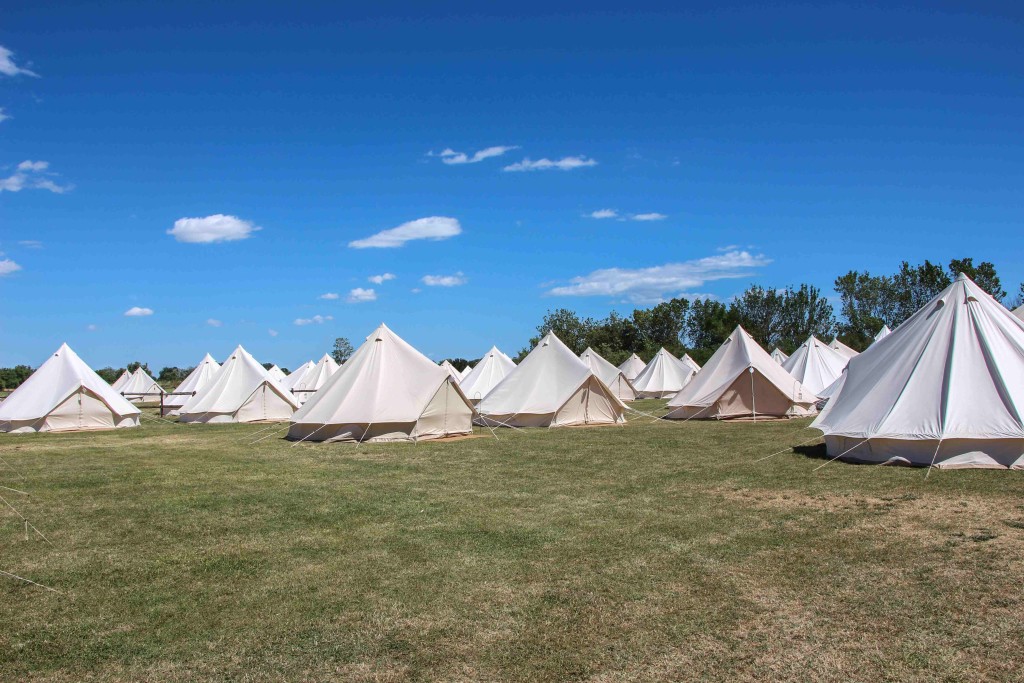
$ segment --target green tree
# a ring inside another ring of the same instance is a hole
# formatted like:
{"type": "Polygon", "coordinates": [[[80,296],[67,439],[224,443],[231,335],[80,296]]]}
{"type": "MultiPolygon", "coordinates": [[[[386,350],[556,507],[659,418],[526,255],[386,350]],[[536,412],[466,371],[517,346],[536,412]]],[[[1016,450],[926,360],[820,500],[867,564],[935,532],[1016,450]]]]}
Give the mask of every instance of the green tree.
{"type": "Polygon", "coordinates": [[[631,353],[641,351],[643,347],[640,333],[632,319],[623,317],[613,310],[607,318],[593,325],[587,334],[587,344],[602,356],[614,364],[619,366],[631,353]]]}
{"type": "Polygon", "coordinates": [[[780,342],[784,314],[785,292],[755,285],[750,287],[730,304],[730,317],[747,331],[762,346],[770,349],[780,342]]]}
{"type": "Polygon", "coordinates": [[[127,366],[127,371],[130,373],[134,373],[140,366],[148,375],[152,376],[147,363],[143,363],[138,361],[131,361],[127,366]]]}
{"type": "Polygon", "coordinates": [[[892,291],[893,287],[891,278],[871,276],[868,272],[850,271],[835,280],[835,288],[840,297],[840,308],[842,320],[838,325],[838,336],[846,344],[857,350],[862,350],[868,346],[879,328],[886,322],[886,316],[890,316],[894,319],[892,291]]]}
{"type": "Polygon", "coordinates": [[[338,364],[342,364],[349,359],[354,351],[353,347],[348,338],[340,337],[335,339],[333,350],[331,354],[338,364]]]}
{"type": "Polygon", "coordinates": [[[647,357],[651,356],[662,347],[677,355],[683,352],[685,348],[682,343],[682,338],[691,303],[684,298],[674,298],[668,301],[660,303],[649,309],[635,309],[632,315],[632,322],[637,331],[639,344],[647,357]]]}
{"type": "Polygon", "coordinates": [[[17,365],[12,368],[0,368],[0,389],[13,390],[22,384],[35,371],[30,366],[24,365],[17,365]]]}
{"type": "Polygon", "coordinates": [[[171,366],[162,368],[156,380],[162,383],[179,384],[191,373],[194,368],[182,368],[171,366]]]}
{"type": "Polygon", "coordinates": [[[1008,295],[1002,287],[994,265],[990,262],[984,261],[975,266],[972,258],[952,259],[949,265],[949,277],[954,280],[959,273],[963,273],[997,300],[1001,301],[1008,295]]]}
{"type": "Polygon", "coordinates": [[[812,335],[827,342],[836,332],[836,322],[832,304],[823,296],[819,288],[806,284],[802,284],[797,288],[790,288],[785,291],[780,327],[777,343],[786,353],[790,353],[812,335]]]}
{"type": "Polygon", "coordinates": [[[111,368],[109,366],[95,371],[103,380],[109,384],[114,382],[125,372],[125,368],[111,368]]]}
{"type": "Polygon", "coordinates": [[[695,300],[690,303],[683,330],[686,344],[697,363],[704,363],[734,329],[736,323],[729,313],[728,307],[721,302],[709,298],[695,300]]]}
{"type": "MultiPolygon", "coordinates": [[[[952,281],[941,266],[925,260],[923,264],[914,267],[905,261],[901,263],[900,270],[892,278],[887,292],[890,302],[880,316],[883,323],[893,328],[911,316],[937,294],[950,285],[952,281]]],[[[880,325],[873,330],[867,330],[873,337],[880,325]]]]}
{"type": "Polygon", "coordinates": [[[1014,299],[1008,304],[1008,308],[1012,310],[1024,305],[1024,283],[1021,283],[1017,294],[1014,299]]]}
{"type": "Polygon", "coordinates": [[[520,351],[519,359],[524,358],[540,340],[551,331],[577,355],[585,351],[590,330],[594,327],[594,321],[587,319],[580,319],[574,311],[565,308],[561,308],[554,311],[550,311],[545,315],[541,324],[537,328],[537,336],[530,339],[529,347],[520,351]]]}

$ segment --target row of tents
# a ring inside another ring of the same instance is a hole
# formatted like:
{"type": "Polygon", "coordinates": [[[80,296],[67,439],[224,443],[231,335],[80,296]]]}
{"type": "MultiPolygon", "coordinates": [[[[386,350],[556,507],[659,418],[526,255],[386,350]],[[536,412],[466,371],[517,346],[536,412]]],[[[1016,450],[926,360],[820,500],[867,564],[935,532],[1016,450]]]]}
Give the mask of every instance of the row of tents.
{"type": "MultiPolygon", "coordinates": [[[[303,366],[290,375],[265,369],[240,346],[220,367],[209,355],[165,401],[182,423],[289,421],[288,439],[319,441],[386,441],[430,439],[471,433],[474,426],[544,427],[624,423],[627,401],[648,397],[668,398],[667,420],[812,417],[824,406],[812,426],[823,430],[829,455],[867,462],[901,462],[949,467],[1024,467],[1024,322],[963,275],[894,331],[884,327],[867,350],[859,354],[835,340],[829,345],[811,337],[788,358],[777,349],[769,354],[739,326],[702,368],[687,356],[680,360],[662,348],[647,364],[634,355],[617,368],[590,348],[578,357],[553,334],[546,335],[519,365],[494,347],[473,367],[460,371],[448,364],[437,365],[382,324],[341,367],[328,356],[303,366]]],[[[17,432],[137,426],[140,411],[121,395],[148,394],[146,377],[133,372],[117,390],[104,383],[65,344],[0,406],[0,430],[17,432]]]]}

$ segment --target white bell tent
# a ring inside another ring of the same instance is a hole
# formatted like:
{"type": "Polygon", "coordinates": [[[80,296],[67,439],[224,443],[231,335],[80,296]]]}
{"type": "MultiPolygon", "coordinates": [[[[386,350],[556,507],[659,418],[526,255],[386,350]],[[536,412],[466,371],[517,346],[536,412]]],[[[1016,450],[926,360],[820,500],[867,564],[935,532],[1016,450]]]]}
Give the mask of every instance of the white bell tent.
{"type": "Polygon", "coordinates": [[[182,406],[194,395],[203,389],[221,367],[210,354],[206,354],[202,360],[170,395],[165,396],[163,405],[167,416],[173,416],[178,414],[182,406]]]}
{"type": "Polygon", "coordinates": [[[860,354],[859,353],[840,341],[835,336],[829,346],[829,348],[833,349],[848,359],[848,360],[860,354]]]}
{"type": "Polygon", "coordinates": [[[316,364],[311,360],[310,360],[300,366],[291,373],[285,377],[281,384],[285,389],[290,390],[299,382],[302,380],[306,373],[315,368],[316,364]]]}
{"type": "Polygon", "coordinates": [[[879,341],[892,333],[890,329],[887,325],[883,324],[882,328],[878,332],[873,339],[873,343],[879,341]]]}
{"type": "Polygon", "coordinates": [[[481,400],[477,406],[483,424],[498,426],[523,427],[549,427],[624,423],[625,406],[588,366],[551,332],[542,339],[526,358],[481,400]]]}
{"type": "Polygon", "coordinates": [[[628,380],[633,381],[644,369],[646,365],[638,355],[633,352],[627,360],[622,363],[619,367],[628,380]]]}
{"type": "Polygon", "coordinates": [[[773,351],[771,352],[770,357],[774,360],[781,365],[790,357],[782,351],[779,347],[775,347],[773,351]]]}
{"type": "Polygon", "coordinates": [[[462,379],[462,375],[448,360],[444,360],[440,365],[440,367],[444,368],[449,374],[456,383],[461,383],[462,379]]]}
{"type": "Polygon", "coordinates": [[[806,389],[820,397],[821,392],[835,382],[841,375],[848,362],[846,358],[812,335],[781,366],[801,383],[806,389]]]}
{"type": "Polygon", "coordinates": [[[182,406],[179,412],[179,421],[206,423],[280,421],[289,419],[298,406],[293,396],[271,377],[266,370],[243,347],[238,346],[204,388],[182,406]]]}
{"type": "Polygon", "coordinates": [[[312,368],[306,371],[302,378],[290,387],[290,389],[299,405],[303,404],[319,390],[340,367],[329,354],[325,354],[312,368]]]}
{"type": "Polygon", "coordinates": [[[693,368],[674,356],[662,347],[655,355],[640,374],[632,382],[639,398],[667,398],[673,396],[681,390],[697,373],[693,368]]]}
{"type": "Polygon", "coordinates": [[[700,371],[701,367],[688,353],[684,353],[683,357],[680,358],[681,362],[691,368],[695,373],[700,371]]]}
{"type": "Polygon", "coordinates": [[[637,392],[621,370],[594,351],[589,346],[579,357],[590,368],[621,401],[634,401],[637,397],[637,392]]]}
{"type": "Polygon", "coordinates": [[[125,369],[118,378],[111,386],[114,390],[119,392],[124,385],[131,379],[131,374],[125,369]]]}
{"type": "Polygon", "coordinates": [[[770,417],[785,418],[814,415],[817,397],[786,371],[741,327],[737,327],[694,378],[667,404],[671,411],[665,416],[670,419],[720,419],[770,417]]]}
{"type": "Polygon", "coordinates": [[[461,391],[457,382],[446,369],[433,362],[382,324],[366,340],[340,369],[292,418],[287,438],[302,441],[364,441],[379,442],[427,440],[472,433],[473,408],[461,391]]]}
{"type": "Polygon", "coordinates": [[[161,399],[160,394],[165,393],[162,387],[140,366],[132,374],[128,381],[117,390],[130,401],[137,404],[146,403],[159,403],[161,399]]]}
{"type": "Polygon", "coordinates": [[[283,382],[287,377],[281,369],[275,364],[268,369],[268,374],[275,380],[279,382],[283,382]]]}
{"type": "Polygon", "coordinates": [[[515,363],[505,354],[493,345],[491,348],[461,382],[460,387],[469,400],[475,404],[481,400],[511,372],[516,368],[515,363]]]}
{"type": "Polygon", "coordinates": [[[140,419],[140,410],[122,397],[75,354],[67,344],[63,345],[0,404],[0,431],[17,433],[90,430],[137,427],[140,419]]]}
{"type": "Polygon", "coordinates": [[[1024,468],[1024,323],[963,274],[887,337],[850,361],[840,386],[812,426],[824,432],[828,456],[862,462],[911,464],[949,468],[1024,468]]]}

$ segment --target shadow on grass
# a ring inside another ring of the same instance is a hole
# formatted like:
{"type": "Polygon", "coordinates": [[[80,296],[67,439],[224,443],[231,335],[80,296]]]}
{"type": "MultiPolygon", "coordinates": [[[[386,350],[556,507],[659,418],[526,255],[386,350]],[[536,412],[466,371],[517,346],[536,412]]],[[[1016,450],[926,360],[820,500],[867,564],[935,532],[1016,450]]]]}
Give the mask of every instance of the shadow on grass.
{"type": "Polygon", "coordinates": [[[793,451],[798,454],[814,459],[821,459],[825,460],[829,459],[825,444],[820,444],[793,447],[793,451]]]}

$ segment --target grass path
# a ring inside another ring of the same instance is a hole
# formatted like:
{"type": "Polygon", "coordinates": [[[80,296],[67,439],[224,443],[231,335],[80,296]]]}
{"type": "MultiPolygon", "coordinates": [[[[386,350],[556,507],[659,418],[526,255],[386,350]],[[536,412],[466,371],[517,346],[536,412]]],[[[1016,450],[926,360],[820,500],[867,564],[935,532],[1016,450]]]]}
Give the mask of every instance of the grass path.
{"type": "MultiPolygon", "coordinates": [[[[1024,481],[1020,472],[921,470],[844,465],[790,452],[756,463],[764,455],[811,438],[806,421],[745,424],[652,422],[644,417],[623,428],[498,431],[498,436],[450,442],[370,446],[293,444],[274,437],[255,444],[260,425],[173,425],[148,421],[141,429],[101,433],[0,437],[0,485],[29,491],[29,498],[0,488],[0,492],[53,542],[25,541],[23,523],[9,508],[0,513],[0,568],[57,589],[59,595],[0,576],[0,680],[517,680],[639,681],[681,679],[788,680],[1008,680],[1019,676],[1024,637],[1024,481]]],[[[658,410],[662,402],[640,402],[641,410],[658,410]]]]}

